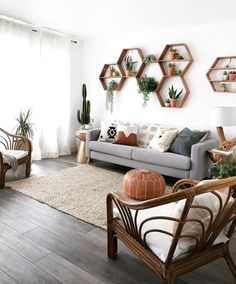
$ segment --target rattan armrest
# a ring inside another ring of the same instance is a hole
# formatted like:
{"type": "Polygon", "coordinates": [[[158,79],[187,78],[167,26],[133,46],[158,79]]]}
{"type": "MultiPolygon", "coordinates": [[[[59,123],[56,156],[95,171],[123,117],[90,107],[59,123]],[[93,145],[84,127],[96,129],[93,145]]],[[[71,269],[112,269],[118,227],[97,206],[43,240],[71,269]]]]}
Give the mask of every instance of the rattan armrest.
{"type": "Polygon", "coordinates": [[[183,179],[178,181],[174,184],[174,185],[172,189],[172,193],[177,192],[180,190],[181,190],[192,187],[196,185],[200,182],[199,180],[189,179],[183,179]]]}

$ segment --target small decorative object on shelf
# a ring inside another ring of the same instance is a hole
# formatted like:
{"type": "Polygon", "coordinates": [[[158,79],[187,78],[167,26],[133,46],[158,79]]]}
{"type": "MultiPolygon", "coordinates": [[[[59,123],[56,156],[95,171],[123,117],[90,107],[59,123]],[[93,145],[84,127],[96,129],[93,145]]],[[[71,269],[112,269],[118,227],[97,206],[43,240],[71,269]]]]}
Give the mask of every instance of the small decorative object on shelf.
{"type": "Polygon", "coordinates": [[[134,64],[138,62],[134,61],[133,61],[131,56],[127,56],[124,58],[125,68],[125,72],[126,76],[130,76],[132,71],[133,71],[134,64]]]}
{"type": "Polygon", "coordinates": [[[131,78],[132,77],[136,77],[137,73],[135,70],[132,70],[130,73],[131,78]]]}
{"type": "Polygon", "coordinates": [[[170,107],[170,99],[166,99],[165,102],[165,107],[170,107]]]}
{"type": "Polygon", "coordinates": [[[222,77],[222,79],[225,80],[223,81],[228,80],[228,75],[227,71],[224,71],[222,77]]]}
{"type": "Polygon", "coordinates": [[[233,81],[236,80],[236,71],[233,71],[229,72],[228,78],[229,76],[229,81],[233,81]]]}
{"type": "Polygon", "coordinates": [[[168,66],[167,72],[169,76],[171,76],[175,75],[175,69],[176,65],[173,63],[169,63],[168,66]]]}
{"type": "Polygon", "coordinates": [[[221,83],[220,86],[220,92],[227,92],[227,87],[225,83],[221,83]]]}
{"type": "Polygon", "coordinates": [[[174,60],[175,59],[176,49],[175,49],[172,47],[170,47],[169,52],[170,60],[174,60]]]}
{"type": "Polygon", "coordinates": [[[146,75],[144,75],[137,80],[138,84],[138,92],[142,94],[143,94],[143,107],[145,107],[146,106],[148,101],[149,101],[149,95],[150,93],[155,91],[158,85],[158,83],[155,79],[154,77],[149,77],[146,75]]]}
{"type": "Polygon", "coordinates": [[[157,60],[156,56],[152,54],[151,54],[149,55],[148,55],[144,58],[143,63],[146,64],[147,64],[151,62],[156,62],[157,60]]]}
{"type": "Polygon", "coordinates": [[[183,90],[183,89],[178,93],[177,94],[177,89],[174,89],[173,84],[170,89],[169,87],[170,106],[172,107],[176,107],[177,105],[177,101],[181,94],[182,94],[183,90]]]}
{"type": "Polygon", "coordinates": [[[82,94],[83,100],[82,107],[82,111],[81,113],[79,109],[77,112],[77,117],[78,121],[82,127],[80,128],[84,129],[88,129],[91,128],[90,125],[90,101],[88,100],[86,100],[87,94],[86,86],[87,85],[83,84],[82,89],[82,94]]]}
{"type": "Polygon", "coordinates": [[[110,110],[111,114],[113,112],[114,100],[114,92],[117,88],[118,85],[116,81],[114,80],[113,80],[109,82],[108,85],[106,93],[106,110],[110,110]]]}

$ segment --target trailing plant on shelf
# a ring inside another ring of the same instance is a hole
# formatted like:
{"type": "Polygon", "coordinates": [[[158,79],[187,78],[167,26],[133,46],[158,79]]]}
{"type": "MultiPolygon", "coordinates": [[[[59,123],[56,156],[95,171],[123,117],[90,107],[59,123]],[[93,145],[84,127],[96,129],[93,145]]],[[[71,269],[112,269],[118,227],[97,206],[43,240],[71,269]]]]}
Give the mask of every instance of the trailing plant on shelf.
{"type": "Polygon", "coordinates": [[[137,61],[133,61],[131,56],[126,56],[124,59],[125,66],[126,76],[130,76],[131,71],[133,71],[133,67],[136,62],[137,64],[137,61]]]}
{"type": "Polygon", "coordinates": [[[169,86],[169,94],[171,107],[176,107],[177,101],[178,97],[179,98],[183,91],[183,89],[178,93],[176,92],[178,92],[176,88],[175,90],[172,84],[171,89],[169,86]]]}
{"type": "Polygon", "coordinates": [[[155,55],[151,54],[150,54],[146,56],[143,61],[144,64],[148,64],[150,62],[155,62],[157,59],[155,55]]]}
{"type": "Polygon", "coordinates": [[[16,129],[15,134],[23,136],[27,138],[31,138],[32,139],[34,135],[33,124],[34,123],[31,123],[29,119],[32,113],[30,108],[26,112],[20,111],[19,115],[20,116],[16,117],[17,124],[15,128],[16,129]]]}
{"type": "Polygon", "coordinates": [[[148,101],[149,101],[149,95],[150,93],[155,91],[158,85],[158,83],[155,79],[154,77],[148,77],[146,74],[138,79],[138,92],[142,94],[143,94],[143,107],[145,107],[146,106],[148,101]]]}
{"type": "MultiPolygon", "coordinates": [[[[220,160],[214,164],[212,168],[210,170],[211,175],[216,178],[225,178],[229,177],[236,176],[236,161],[234,158],[233,154],[229,154],[222,160],[220,160]]],[[[235,185],[232,192],[232,195],[235,199],[236,197],[236,189],[235,185]]]]}
{"type": "Polygon", "coordinates": [[[82,129],[86,129],[90,123],[90,111],[91,107],[90,102],[89,100],[86,100],[87,95],[86,84],[83,84],[82,87],[82,95],[83,99],[82,106],[82,111],[81,113],[79,109],[77,112],[77,117],[78,121],[82,127],[82,129]]]}
{"type": "Polygon", "coordinates": [[[110,110],[111,114],[113,112],[114,98],[114,92],[116,89],[118,85],[116,81],[114,80],[113,80],[109,82],[107,87],[106,96],[106,110],[110,110]]]}

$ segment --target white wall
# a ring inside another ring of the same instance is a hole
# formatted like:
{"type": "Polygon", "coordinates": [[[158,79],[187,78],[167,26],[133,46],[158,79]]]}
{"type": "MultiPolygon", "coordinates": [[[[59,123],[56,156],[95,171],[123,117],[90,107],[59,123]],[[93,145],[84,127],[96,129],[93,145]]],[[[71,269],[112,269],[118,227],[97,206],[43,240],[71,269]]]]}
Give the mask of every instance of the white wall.
{"type": "MultiPolygon", "coordinates": [[[[186,126],[199,129],[211,128],[209,118],[209,112],[212,106],[221,105],[236,105],[236,94],[225,93],[214,93],[206,77],[206,73],[217,56],[236,55],[236,47],[235,31],[236,21],[205,25],[201,25],[193,27],[173,29],[155,33],[138,34],[121,37],[116,37],[115,32],[113,37],[108,38],[85,41],[83,49],[83,81],[87,84],[88,96],[91,101],[91,117],[95,119],[94,126],[99,126],[101,118],[109,121],[113,119],[127,120],[139,122],[152,122],[168,124],[175,126],[186,126]],[[190,95],[182,108],[178,109],[162,108],[157,100],[156,95],[153,93],[147,107],[143,110],[141,96],[137,91],[137,84],[134,78],[126,80],[122,89],[115,97],[114,112],[112,115],[105,110],[105,93],[98,78],[104,64],[109,63],[116,62],[123,48],[140,47],[145,55],[153,53],[159,56],[166,44],[173,43],[182,43],[187,44],[193,56],[194,62],[185,76],[190,91],[190,95]]],[[[236,128],[226,129],[226,135],[230,136],[235,135],[236,128]]]]}

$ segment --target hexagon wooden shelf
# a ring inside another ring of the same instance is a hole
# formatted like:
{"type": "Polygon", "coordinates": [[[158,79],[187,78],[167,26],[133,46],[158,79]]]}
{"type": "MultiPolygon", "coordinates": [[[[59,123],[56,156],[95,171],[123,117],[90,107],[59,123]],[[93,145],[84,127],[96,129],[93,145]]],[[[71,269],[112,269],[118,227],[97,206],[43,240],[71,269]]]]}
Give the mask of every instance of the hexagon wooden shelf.
{"type": "Polygon", "coordinates": [[[230,83],[234,84],[236,83],[236,56],[225,56],[223,57],[217,57],[212,65],[208,71],[206,75],[208,80],[209,81],[214,92],[235,93],[236,93],[236,84],[234,88],[234,89],[229,90],[230,83]],[[235,67],[232,66],[232,61],[234,60],[235,62],[235,67]],[[220,77],[219,78],[219,74],[220,70],[222,73],[220,77]],[[225,65],[226,61],[228,63],[225,65]],[[225,72],[228,74],[223,74],[225,72]]]}
{"type": "Polygon", "coordinates": [[[109,64],[105,64],[103,68],[99,77],[99,78],[104,90],[107,90],[107,82],[105,82],[109,79],[118,79],[119,82],[118,82],[117,86],[116,91],[120,91],[126,79],[125,74],[120,64],[115,63],[111,63],[109,64]],[[107,73],[109,68],[110,67],[113,66],[116,70],[116,72],[118,68],[119,72],[120,75],[111,76],[109,75],[108,77],[107,73]]]}
{"type": "Polygon", "coordinates": [[[194,60],[187,45],[183,43],[179,43],[177,44],[167,44],[164,49],[159,58],[158,62],[163,76],[156,90],[156,93],[159,101],[162,107],[166,106],[165,105],[162,97],[161,90],[166,81],[176,77],[180,78],[180,79],[185,90],[185,94],[180,97],[182,98],[178,99],[178,103],[177,107],[181,108],[185,102],[190,93],[189,89],[184,78],[184,76],[189,69],[194,60]],[[174,64],[179,63],[183,65],[181,69],[177,70],[179,74],[175,74],[171,75],[168,71],[168,67],[167,67],[170,63],[174,64]],[[172,48],[176,50],[172,55],[172,57],[171,58],[170,49],[172,48]],[[178,51],[176,53],[177,49],[181,49],[181,53],[180,55],[178,51]],[[169,57],[168,55],[169,52],[169,57]]]}
{"type": "MultiPolygon", "coordinates": [[[[181,108],[185,102],[190,93],[189,89],[183,76],[179,76],[180,79],[182,83],[183,87],[185,91],[184,95],[183,95],[178,99],[177,104],[177,108],[181,108]]],[[[163,87],[163,86],[168,79],[168,77],[162,77],[162,78],[156,90],[157,97],[161,106],[164,107],[165,107],[165,104],[162,97],[161,90],[163,87]]]]}
{"type": "Polygon", "coordinates": [[[123,49],[117,62],[117,65],[120,65],[122,69],[123,68],[122,65],[124,62],[124,60],[128,52],[132,51],[136,51],[140,59],[140,65],[136,71],[136,76],[124,76],[127,78],[133,77],[138,78],[140,77],[142,72],[145,67],[145,64],[143,63],[144,57],[142,50],[139,48],[125,48],[127,49],[123,49]]]}

